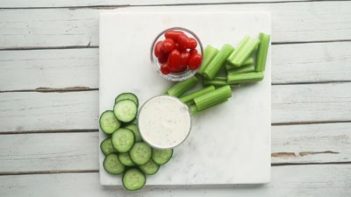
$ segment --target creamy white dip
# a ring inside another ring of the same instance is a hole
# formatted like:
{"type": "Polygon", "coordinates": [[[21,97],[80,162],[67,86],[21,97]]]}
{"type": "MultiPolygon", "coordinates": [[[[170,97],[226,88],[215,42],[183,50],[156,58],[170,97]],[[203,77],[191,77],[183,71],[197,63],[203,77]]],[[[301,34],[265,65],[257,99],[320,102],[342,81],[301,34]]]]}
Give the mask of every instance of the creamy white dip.
{"type": "Polygon", "coordinates": [[[156,148],[172,148],[178,145],[183,142],[188,135],[191,129],[191,118],[188,107],[178,99],[174,97],[168,96],[157,96],[147,101],[142,107],[139,113],[138,122],[139,130],[141,135],[145,142],[156,148]]]}

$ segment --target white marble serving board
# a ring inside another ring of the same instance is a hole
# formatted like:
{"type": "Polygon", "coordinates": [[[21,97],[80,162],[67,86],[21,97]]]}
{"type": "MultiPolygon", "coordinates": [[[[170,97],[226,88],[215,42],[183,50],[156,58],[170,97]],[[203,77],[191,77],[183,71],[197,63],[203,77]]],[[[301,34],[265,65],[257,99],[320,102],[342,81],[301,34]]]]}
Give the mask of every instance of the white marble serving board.
{"type": "MultiPolygon", "coordinates": [[[[160,168],[158,174],[147,177],[147,185],[193,185],[248,184],[266,183],[270,181],[271,119],[271,62],[269,54],[267,61],[267,66],[264,80],[259,83],[240,87],[233,89],[233,97],[227,102],[206,111],[194,117],[192,121],[192,130],[187,140],[174,150],[174,155],[170,162],[160,168]]],[[[151,97],[163,94],[170,83],[159,76],[153,68],[150,59],[150,47],[155,36],[163,30],[170,27],[184,27],[190,29],[198,35],[204,45],[210,44],[218,48],[227,43],[235,45],[246,35],[257,37],[259,32],[271,33],[271,25],[270,14],[265,12],[194,11],[179,11],[169,7],[157,12],[150,8],[126,9],[102,12],[100,19],[100,113],[108,109],[112,109],[116,95],[123,92],[134,92],[139,98],[141,104],[151,97]]],[[[105,185],[121,185],[121,176],[111,176],[104,171],[102,164],[104,156],[100,151],[100,184],[105,185]]],[[[104,139],[105,135],[100,132],[100,142],[104,139]]]]}

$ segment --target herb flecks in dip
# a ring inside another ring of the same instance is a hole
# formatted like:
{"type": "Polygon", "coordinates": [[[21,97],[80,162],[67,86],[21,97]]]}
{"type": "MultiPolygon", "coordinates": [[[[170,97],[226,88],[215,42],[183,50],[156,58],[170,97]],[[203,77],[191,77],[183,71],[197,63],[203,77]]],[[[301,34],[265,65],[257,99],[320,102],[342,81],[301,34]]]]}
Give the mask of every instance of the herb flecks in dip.
{"type": "Polygon", "coordinates": [[[190,131],[191,127],[191,119],[189,111],[187,106],[178,99],[174,97],[168,96],[159,96],[153,98],[146,102],[139,113],[138,122],[139,129],[143,139],[152,146],[156,148],[171,148],[176,146],[183,142],[188,135],[190,131]]]}

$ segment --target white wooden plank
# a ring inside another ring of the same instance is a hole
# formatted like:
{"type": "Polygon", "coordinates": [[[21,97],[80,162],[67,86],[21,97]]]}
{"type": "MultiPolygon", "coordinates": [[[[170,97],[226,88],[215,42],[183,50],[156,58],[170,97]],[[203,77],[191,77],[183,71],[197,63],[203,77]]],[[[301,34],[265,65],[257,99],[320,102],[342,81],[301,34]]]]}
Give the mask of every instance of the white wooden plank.
{"type": "MultiPolygon", "coordinates": [[[[85,49],[33,50],[0,51],[0,91],[37,89],[41,87],[56,88],[79,87],[98,88],[98,49],[85,49]]],[[[350,42],[334,42],[332,43],[287,44],[272,46],[272,83],[287,83],[316,82],[335,81],[351,81],[351,53],[351,46],[350,42]]]]}
{"type": "MultiPolygon", "coordinates": [[[[0,132],[18,131],[17,132],[36,130],[43,131],[47,130],[92,129],[97,129],[98,109],[98,91],[88,91],[85,92],[47,93],[26,92],[6,93],[1,93],[0,102],[0,132]]],[[[299,85],[281,85],[272,87],[272,123],[292,123],[334,121],[351,121],[351,87],[350,83],[337,83],[335,84],[321,84],[299,85]]]]}
{"type": "MultiPolygon", "coordinates": [[[[0,138],[0,173],[43,172],[60,171],[93,170],[99,170],[98,161],[99,141],[97,132],[83,132],[81,133],[45,133],[18,135],[2,135],[0,138]]],[[[314,163],[337,162],[351,162],[351,123],[338,123],[336,124],[302,125],[276,126],[272,126],[272,164],[291,163],[314,163]]]]}
{"type": "MultiPolygon", "coordinates": [[[[29,1],[17,0],[4,0],[0,2],[0,8],[19,8],[42,7],[66,7],[89,6],[104,6],[111,5],[109,6],[132,5],[153,5],[160,4],[164,5],[194,4],[222,3],[243,3],[248,2],[250,3],[259,1],[255,0],[176,0],[178,1],[170,0],[149,0],[145,1],[137,0],[76,0],[72,1],[66,0],[55,1],[51,0],[33,0],[29,1]]],[[[262,0],[259,2],[282,2],[289,1],[291,0],[262,0]]],[[[308,1],[306,0],[293,0],[296,1],[308,1]]]]}
{"type": "Polygon", "coordinates": [[[43,87],[57,88],[74,87],[81,87],[98,88],[98,49],[67,49],[63,50],[35,50],[13,51],[0,51],[0,91],[13,90],[22,90],[35,89],[43,87]]]}
{"type": "Polygon", "coordinates": [[[302,125],[272,126],[272,163],[276,164],[287,163],[310,163],[333,162],[349,162],[351,154],[351,123],[340,123],[336,124],[324,124],[302,125]]]}
{"type": "Polygon", "coordinates": [[[294,85],[273,86],[272,91],[272,122],[277,123],[295,123],[302,122],[306,123],[308,122],[331,121],[349,121],[351,113],[351,87],[350,83],[338,83],[334,84],[323,84],[301,85],[294,86],[294,85]]]}
{"type": "MultiPolygon", "coordinates": [[[[0,176],[0,192],[2,196],[13,197],[21,196],[24,194],[28,197],[45,197],[49,195],[52,197],[57,197],[61,196],[70,197],[83,196],[87,197],[106,196],[120,196],[129,197],[133,196],[144,197],[163,197],[167,196],[200,197],[210,197],[214,196],[233,197],[240,196],[255,197],[259,196],[266,197],[281,197],[312,196],[327,197],[331,196],[336,197],[349,196],[351,190],[350,165],[311,165],[307,166],[285,166],[273,167],[272,172],[272,180],[270,184],[264,185],[250,185],[232,186],[217,188],[208,186],[197,188],[153,188],[147,187],[138,192],[127,192],[119,188],[100,187],[99,182],[98,173],[58,174],[50,174],[15,176],[0,176]]],[[[178,174],[183,172],[174,172],[178,174]]],[[[161,173],[156,176],[162,176],[161,173]]]]}
{"type": "Polygon", "coordinates": [[[50,134],[46,133],[37,134],[11,135],[3,135],[0,139],[0,173],[13,172],[51,171],[84,170],[98,170],[98,152],[99,148],[98,143],[98,132],[84,132],[82,133],[54,133],[50,134]]]}
{"type": "MultiPolygon", "coordinates": [[[[43,47],[82,46],[94,46],[98,45],[98,14],[103,9],[41,9],[9,10],[0,10],[0,17],[2,20],[0,24],[0,48],[43,47]]],[[[213,10],[224,10],[237,11],[241,10],[258,11],[272,11],[272,17],[273,31],[272,38],[273,42],[317,41],[320,40],[340,40],[351,39],[351,24],[348,20],[351,16],[351,2],[341,2],[319,2],[297,3],[250,4],[224,5],[200,6],[175,6],[175,10],[185,11],[202,10],[200,11],[213,10]]],[[[135,7],[131,9],[167,10],[167,6],[159,7],[135,7]]],[[[129,9],[127,8],[117,8],[120,9],[129,9]]]]}
{"type": "Polygon", "coordinates": [[[303,44],[281,45],[272,45],[272,83],[299,83],[304,82],[349,81],[351,80],[351,42],[338,42],[334,43],[315,43],[303,44]]]}
{"type": "Polygon", "coordinates": [[[98,91],[89,91],[87,92],[53,93],[34,93],[30,92],[10,93],[3,93],[0,97],[0,127],[2,131],[10,131],[41,130],[82,129],[97,129],[98,109],[98,91]]]}

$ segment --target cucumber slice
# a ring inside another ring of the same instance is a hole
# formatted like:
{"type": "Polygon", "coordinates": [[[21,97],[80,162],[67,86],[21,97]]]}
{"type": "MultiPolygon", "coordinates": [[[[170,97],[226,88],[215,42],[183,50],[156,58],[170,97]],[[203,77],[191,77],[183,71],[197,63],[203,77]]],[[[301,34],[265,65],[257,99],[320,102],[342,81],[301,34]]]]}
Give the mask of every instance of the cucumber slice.
{"type": "Polygon", "coordinates": [[[126,190],[133,191],[143,188],[146,182],[146,178],[144,174],[139,170],[134,168],[127,170],[124,174],[122,179],[123,185],[126,190]]]}
{"type": "Polygon", "coordinates": [[[146,174],[147,175],[152,175],[156,173],[159,169],[159,165],[157,164],[152,160],[148,161],[146,164],[139,166],[140,170],[146,174]]]}
{"type": "Polygon", "coordinates": [[[138,165],[142,165],[146,163],[151,159],[152,151],[151,147],[147,144],[143,142],[138,142],[134,144],[134,145],[130,151],[130,156],[133,162],[138,165]]]}
{"type": "Polygon", "coordinates": [[[173,149],[152,149],[152,159],[156,164],[161,165],[162,165],[168,162],[171,158],[173,154],[173,149]]]}
{"type": "Polygon", "coordinates": [[[111,138],[107,138],[105,139],[101,142],[100,147],[101,151],[105,154],[103,155],[108,155],[112,153],[116,152],[112,144],[112,142],[111,138]]]}
{"type": "Polygon", "coordinates": [[[111,134],[118,129],[121,125],[121,123],[119,122],[114,114],[114,112],[110,110],[106,110],[108,111],[103,112],[100,117],[99,121],[100,127],[103,132],[107,134],[111,134]]]}
{"type": "Polygon", "coordinates": [[[137,114],[137,104],[136,104],[131,100],[122,100],[118,102],[117,102],[114,107],[114,113],[117,119],[125,123],[130,122],[134,120],[137,114]]]}
{"type": "Polygon", "coordinates": [[[133,103],[134,101],[137,106],[139,102],[138,103],[138,99],[136,95],[132,93],[128,92],[124,93],[122,93],[117,96],[115,100],[115,104],[116,103],[122,100],[126,100],[128,99],[133,101],[133,103]]]}
{"type": "Polygon", "coordinates": [[[103,166],[106,171],[107,172],[115,175],[120,174],[125,170],[125,166],[120,162],[117,155],[115,154],[110,154],[106,156],[103,162],[103,166]]]}
{"type": "Polygon", "coordinates": [[[122,164],[126,166],[133,166],[135,165],[133,161],[131,159],[128,153],[120,153],[118,156],[119,159],[122,164]]]}
{"type": "Polygon", "coordinates": [[[136,124],[133,123],[129,125],[125,127],[125,128],[129,129],[133,132],[135,137],[135,141],[138,142],[142,141],[142,139],[138,128],[136,124]]]}
{"type": "Polygon", "coordinates": [[[134,135],[132,131],[128,129],[122,128],[119,129],[113,133],[112,138],[112,142],[113,146],[117,151],[122,153],[124,152],[128,152],[132,147],[135,141],[134,135]]]}

